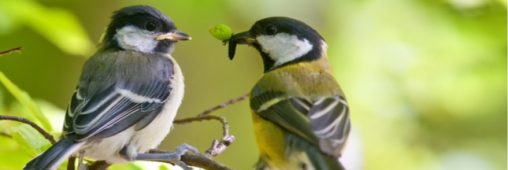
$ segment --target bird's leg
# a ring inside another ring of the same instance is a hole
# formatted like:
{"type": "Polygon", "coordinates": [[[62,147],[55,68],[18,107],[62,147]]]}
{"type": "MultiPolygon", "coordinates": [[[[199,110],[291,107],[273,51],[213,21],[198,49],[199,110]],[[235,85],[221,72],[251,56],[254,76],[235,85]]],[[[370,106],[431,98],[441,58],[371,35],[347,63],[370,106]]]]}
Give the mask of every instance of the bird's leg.
{"type": "Polygon", "coordinates": [[[79,151],[78,156],[78,170],[85,170],[87,169],[83,162],[84,156],[84,151],[79,151]]]}
{"type": "Polygon", "coordinates": [[[181,156],[190,151],[190,152],[195,153],[199,153],[199,151],[194,147],[190,145],[186,144],[182,144],[176,148],[175,152],[155,153],[139,153],[132,157],[131,156],[132,160],[136,160],[155,161],[163,161],[161,162],[167,161],[172,162],[186,170],[191,168],[186,165],[185,163],[180,160],[181,156]]]}
{"type": "Polygon", "coordinates": [[[76,157],[74,156],[70,156],[68,160],[67,169],[68,170],[74,170],[75,168],[75,161],[76,157]]]}

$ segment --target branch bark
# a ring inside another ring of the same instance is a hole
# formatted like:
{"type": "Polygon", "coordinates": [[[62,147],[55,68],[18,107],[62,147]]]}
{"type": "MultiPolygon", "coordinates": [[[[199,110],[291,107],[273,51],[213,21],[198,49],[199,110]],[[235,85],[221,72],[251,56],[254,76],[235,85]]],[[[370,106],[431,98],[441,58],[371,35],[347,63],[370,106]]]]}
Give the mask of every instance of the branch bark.
{"type": "MultiPolygon", "coordinates": [[[[192,166],[199,167],[208,170],[231,170],[231,168],[225,166],[211,159],[206,155],[202,154],[196,154],[186,153],[181,157],[181,161],[185,162],[187,165],[192,166]]],[[[165,153],[165,151],[159,150],[150,150],[150,153],[165,153]]],[[[174,164],[172,162],[168,161],[160,161],[162,162],[174,164]]]]}
{"type": "Polygon", "coordinates": [[[213,112],[224,108],[230,105],[237,103],[246,99],[249,97],[249,93],[247,93],[242,96],[232,99],[229,100],[221,104],[215,106],[209,109],[208,109],[197,115],[197,117],[199,117],[207,115],[213,112]]]}

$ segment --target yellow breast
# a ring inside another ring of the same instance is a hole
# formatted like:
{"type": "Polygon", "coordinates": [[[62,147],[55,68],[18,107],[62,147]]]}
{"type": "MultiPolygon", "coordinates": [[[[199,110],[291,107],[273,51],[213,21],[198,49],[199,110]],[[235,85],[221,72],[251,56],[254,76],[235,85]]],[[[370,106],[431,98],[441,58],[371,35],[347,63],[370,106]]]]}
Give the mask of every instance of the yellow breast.
{"type": "Polygon", "coordinates": [[[283,167],[286,161],[285,160],[284,152],[285,146],[284,132],[279,127],[274,124],[270,122],[265,120],[255,113],[252,113],[253,123],[254,127],[254,131],[261,156],[263,156],[270,160],[268,162],[271,167],[283,167]]]}

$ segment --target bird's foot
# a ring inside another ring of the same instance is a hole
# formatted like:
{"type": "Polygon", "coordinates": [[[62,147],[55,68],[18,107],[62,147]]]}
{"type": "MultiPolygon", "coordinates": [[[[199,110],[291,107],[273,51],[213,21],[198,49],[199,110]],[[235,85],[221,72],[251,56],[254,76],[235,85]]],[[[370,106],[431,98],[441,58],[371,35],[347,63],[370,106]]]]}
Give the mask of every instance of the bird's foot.
{"type": "Polygon", "coordinates": [[[196,154],[200,152],[194,147],[190,145],[186,144],[182,144],[176,148],[175,152],[171,152],[151,153],[145,153],[137,154],[135,158],[135,160],[139,160],[160,161],[168,161],[173,163],[181,167],[186,170],[190,170],[193,168],[191,168],[184,163],[181,159],[181,158],[185,153],[190,152],[193,154],[196,154]]]}

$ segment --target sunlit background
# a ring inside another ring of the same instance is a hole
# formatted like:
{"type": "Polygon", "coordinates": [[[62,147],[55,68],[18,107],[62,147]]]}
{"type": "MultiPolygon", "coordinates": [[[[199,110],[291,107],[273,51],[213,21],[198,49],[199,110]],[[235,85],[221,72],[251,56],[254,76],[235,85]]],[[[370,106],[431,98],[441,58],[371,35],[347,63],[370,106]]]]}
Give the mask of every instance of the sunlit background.
{"type": "MultiPolygon", "coordinates": [[[[124,6],[145,3],[160,9],[174,20],[179,29],[192,35],[193,41],[178,43],[174,55],[184,71],[186,87],[186,94],[178,118],[189,117],[224,101],[245,94],[262,74],[262,64],[255,49],[239,46],[235,61],[228,61],[226,47],[209,35],[208,28],[221,23],[231,26],[235,32],[247,30],[256,20],[270,16],[288,16],[302,20],[317,29],[327,41],[334,72],[347,96],[351,107],[354,136],[348,155],[347,165],[353,170],[455,170],[503,170],[507,168],[507,140],[506,59],[507,55],[506,32],[506,0],[422,0],[418,1],[398,0],[326,0],[316,1],[294,0],[259,0],[253,1],[231,0],[212,1],[200,0],[115,1],[19,0],[0,0],[0,51],[19,46],[23,47],[22,52],[0,57],[0,70],[14,83],[35,99],[45,115],[50,118],[54,134],[58,134],[61,128],[64,111],[79,77],[82,64],[93,53],[112,12],[124,6]]],[[[215,113],[227,118],[230,122],[232,132],[238,140],[216,160],[234,169],[253,169],[258,155],[250,121],[250,112],[246,101],[215,113]]],[[[29,159],[48,147],[44,139],[18,123],[0,122],[0,169],[20,169],[29,159]],[[26,134],[33,134],[29,141],[26,134]]],[[[162,145],[162,149],[171,150],[184,142],[205,150],[213,140],[221,137],[221,128],[218,122],[202,122],[188,125],[177,125],[162,145]]],[[[36,120],[31,111],[22,105],[0,84],[0,114],[21,116],[36,120]]]]}

